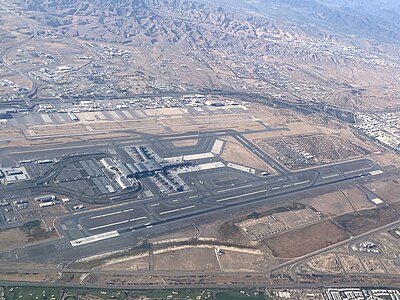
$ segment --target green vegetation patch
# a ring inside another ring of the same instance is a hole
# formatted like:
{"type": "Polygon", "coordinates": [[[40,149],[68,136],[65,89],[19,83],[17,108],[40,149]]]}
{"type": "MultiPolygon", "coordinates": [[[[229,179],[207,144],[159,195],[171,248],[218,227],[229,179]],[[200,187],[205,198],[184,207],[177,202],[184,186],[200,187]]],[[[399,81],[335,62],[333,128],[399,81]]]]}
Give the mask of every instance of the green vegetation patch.
{"type": "Polygon", "coordinates": [[[215,299],[218,300],[265,300],[265,298],[264,293],[263,293],[256,291],[244,290],[240,290],[242,291],[227,291],[217,292],[215,295],[215,299]]]}
{"type": "Polygon", "coordinates": [[[52,288],[30,287],[5,287],[4,290],[5,295],[5,299],[10,300],[57,300],[61,299],[62,293],[60,289],[56,288],[52,288]]]}

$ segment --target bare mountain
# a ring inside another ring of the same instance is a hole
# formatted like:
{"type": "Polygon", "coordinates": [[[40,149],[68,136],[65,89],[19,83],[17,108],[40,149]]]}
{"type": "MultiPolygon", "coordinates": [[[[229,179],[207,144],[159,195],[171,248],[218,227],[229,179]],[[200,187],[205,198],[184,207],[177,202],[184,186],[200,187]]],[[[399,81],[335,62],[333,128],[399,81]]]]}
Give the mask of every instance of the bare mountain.
{"type": "Polygon", "coordinates": [[[261,0],[257,1],[219,0],[17,0],[14,6],[24,10],[24,16],[35,22],[41,29],[53,31],[85,44],[101,48],[105,45],[118,45],[120,49],[139,54],[124,62],[125,72],[133,72],[144,80],[176,86],[195,88],[222,88],[240,90],[246,89],[295,100],[326,102],[354,108],[371,105],[384,90],[388,102],[396,103],[399,65],[398,57],[400,36],[398,12],[400,7],[392,0],[302,0],[261,0]],[[179,67],[172,65],[179,62],[179,67]]]}

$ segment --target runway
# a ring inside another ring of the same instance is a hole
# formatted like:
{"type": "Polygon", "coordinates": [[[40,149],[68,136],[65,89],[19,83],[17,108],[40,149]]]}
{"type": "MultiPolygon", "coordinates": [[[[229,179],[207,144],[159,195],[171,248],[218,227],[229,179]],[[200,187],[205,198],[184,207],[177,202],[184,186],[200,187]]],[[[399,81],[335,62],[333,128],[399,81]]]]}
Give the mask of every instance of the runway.
{"type": "MultiPolygon", "coordinates": [[[[68,262],[83,257],[103,252],[129,248],[135,246],[142,240],[166,233],[193,227],[193,224],[235,216],[252,211],[269,203],[284,203],[290,198],[316,196],[339,189],[370,181],[374,179],[391,175],[391,169],[382,169],[372,161],[364,159],[318,167],[312,169],[290,172],[278,161],[257,147],[237,132],[224,130],[213,132],[184,134],[159,137],[147,136],[135,140],[123,138],[115,141],[97,142],[87,146],[77,143],[70,144],[66,152],[73,151],[88,153],[110,149],[120,149],[128,145],[143,143],[164,145],[174,139],[197,138],[202,141],[189,153],[195,154],[210,152],[217,137],[229,135],[235,138],[258,157],[277,171],[277,175],[264,177],[229,168],[206,170],[180,174],[181,179],[189,185],[190,189],[182,192],[173,192],[169,194],[160,194],[157,187],[147,179],[142,180],[145,187],[152,192],[152,196],[135,195],[128,197],[122,203],[109,203],[108,206],[91,210],[73,212],[64,217],[58,218],[55,224],[57,230],[63,237],[56,241],[48,242],[0,254],[0,261],[68,262]]],[[[32,155],[60,155],[66,153],[58,147],[49,147],[49,149],[32,149],[32,155]]],[[[166,157],[178,155],[180,151],[164,149],[163,153],[166,157]]],[[[14,159],[26,158],[26,152],[10,154],[14,159]]],[[[11,189],[19,190],[17,186],[11,189]]]]}
{"type": "Polygon", "coordinates": [[[170,222],[178,220],[189,219],[201,215],[205,215],[226,209],[243,205],[252,205],[257,202],[264,203],[278,197],[282,197],[299,192],[314,189],[322,189],[326,186],[369,177],[371,178],[382,173],[380,167],[371,161],[364,159],[355,161],[293,173],[288,176],[282,175],[265,179],[259,179],[247,184],[220,188],[210,185],[204,190],[194,190],[189,192],[172,195],[159,195],[155,198],[143,199],[138,202],[125,204],[116,208],[107,208],[95,211],[90,211],[66,217],[60,221],[60,230],[64,231],[66,237],[72,240],[95,234],[101,234],[116,230],[121,234],[125,232],[145,229],[151,226],[164,226],[170,222]]]}

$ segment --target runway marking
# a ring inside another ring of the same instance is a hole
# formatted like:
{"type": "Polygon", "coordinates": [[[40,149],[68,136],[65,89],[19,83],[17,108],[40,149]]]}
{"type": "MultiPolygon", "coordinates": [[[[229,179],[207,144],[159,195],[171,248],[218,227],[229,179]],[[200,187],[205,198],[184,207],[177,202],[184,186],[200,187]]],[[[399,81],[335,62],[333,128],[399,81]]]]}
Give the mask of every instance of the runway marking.
{"type": "Polygon", "coordinates": [[[179,208],[167,211],[161,212],[160,211],[159,215],[163,215],[172,213],[181,211],[186,210],[193,208],[195,208],[195,205],[190,205],[192,206],[182,207],[184,208],[179,208]]]}
{"type": "Polygon", "coordinates": [[[295,186],[305,184],[310,182],[308,179],[307,181],[297,182],[292,185],[295,186]]]}
{"type": "Polygon", "coordinates": [[[156,204],[151,204],[150,207],[155,207],[160,205],[160,203],[154,203],[156,204]]]}
{"type": "MultiPolygon", "coordinates": [[[[19,151],[15,151],[9,153],[11,154],[19,154],[37,152],[56,151],[60,150],[73,149],[83,148],[88,147],[87,145],[83,145],[81,146],[77,146],[63,147],[40,149],[35,150],[19,151]]],[[[100,144],[96,144],[95,147],[104,146],[110,145],[107,143],[102,143],[100,144]]]]}
{"type": "Polygon", "coordinates": [[[82,238],[70,241],[71,245],[74,247],[86,244],[91,243],[98,241],[100,241],[114,237],[120,236],[119,235],[118,231],[110,231],[112,232],[108,232],[100,234],[82,238]]]}
{"type": "Polygon", "coordinates": [[[238,136],[236,137],[243,143],[247,145],[249,145],[249,143],[241,138],[242,137],[238,136]]]}
{"type": "Polygon", "coordinates": [[[347,174],[349,174],[354,173],[367,170],[371,169],[371,167],[367,167],[369,168],[365,168],[357,170],[355,170],[342,173],[346,175],[347,174]]]}
{"type": "Polygon", "coordinates": [[[292,186],[292,184],[287,184],[289,185],[284,185],[283,188],[286,188],[292,186]]]}
{"type": "Polygon", "coordinates": [[[333,174],[329,175],[321,178],[323,179],[327,179],[335,177],[340,176],[340,174],[333,174]]]}
{"type": "Polygon", "coordinates": [[[171,196],[184,193],[190,192],[193,190],[186,190],[188,191],[184,191],[172,193],[167,195],[167,196],[171,196]]]}
{"type": "Polygon", "coordinates": [[[223,192],[235,190],[248,187],[252,187],[253,186],[252,184],[248,184],[248,185],[236,187],[222,190],[217,191],[217,193],[223,193],[223,192]]]}
{"type": "Polygon", "coordinates": [[[266,192],[268,191],[268,189],[264,189],[266,190],[257,191],[244,194],[239,195],[226,198],[217,200],[216,202],[222,202],[237,198],[247,196],[256,194],[266,192]]]}
{"type": "Polygon", "coordinates": [[[90,231],[101,229],[117,225],[119,225],[123,224],[140,220],[147,219],[147,217],[143,216],[144,217],[140,217],[128,220],[124,220],[119,222],[112,223],[99,226],[87,229],[90,231]]]}
{"type": "Polygon", "coordinates": [[[383,174],[383,171],[381,170],[377,170],[369,172],[369,175],[373,176],[376,175],[383,174]]]}
{"type": "Polygon", "coordinates": [[[133,211],[135,209],[128,209],[123,211],[124,213],[133,211]]]}
{"type": "Polygon", "coordinates": [[[119,214],[130,211],[133,211],[133,209],[129,209],[131,210],[127,210],[114,212],[109,213],[96,216],[91,217],[90,219],[96,219],[105,217],[114,215],[119,214]]]}

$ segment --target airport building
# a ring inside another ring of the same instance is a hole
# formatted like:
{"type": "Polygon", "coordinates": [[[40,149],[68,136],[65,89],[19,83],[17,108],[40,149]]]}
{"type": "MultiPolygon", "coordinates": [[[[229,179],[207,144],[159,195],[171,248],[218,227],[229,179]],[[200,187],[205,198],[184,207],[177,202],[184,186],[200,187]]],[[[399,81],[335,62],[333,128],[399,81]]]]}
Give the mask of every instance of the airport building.
{"type": "Polygon", "coordinates": [[[27,180],[30,179],[29,175],[24,167],[5,167],[0,169],[0,179],[5,179],[5,183],[9,184],[12,183],[23,180],[27,180]]]}

